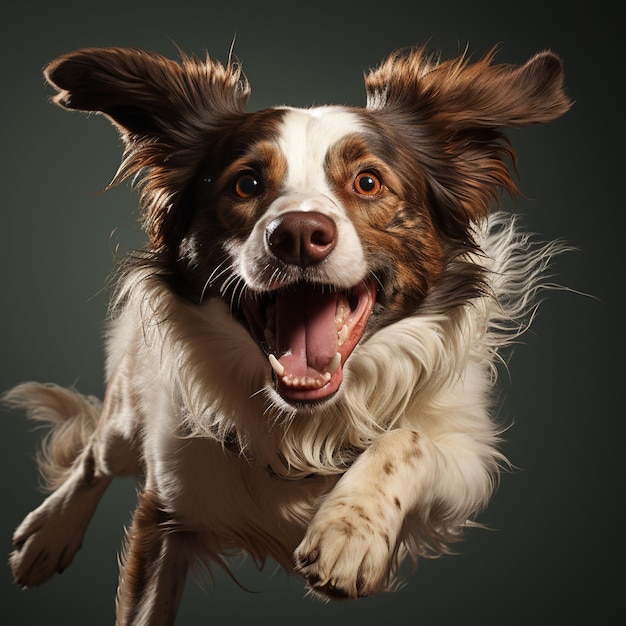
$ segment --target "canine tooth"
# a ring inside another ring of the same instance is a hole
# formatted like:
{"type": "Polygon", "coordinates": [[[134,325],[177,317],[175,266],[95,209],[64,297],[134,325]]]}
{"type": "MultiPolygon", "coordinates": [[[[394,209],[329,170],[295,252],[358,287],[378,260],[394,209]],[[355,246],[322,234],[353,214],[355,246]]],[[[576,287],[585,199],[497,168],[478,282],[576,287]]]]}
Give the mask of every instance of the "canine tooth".
{"type": "Polygon", "coordinates": [[[338,334],[338,346],[342,346],[346,339],[348,335],[348,329],[347,325],[344,324],[338,334]]]}
{"type": "Polygon", "coordinates": [[[341,362],[341,353],[337,352],[328,366],[325,374],[329,374],[331,377],[337,370],[341,362]]]}
{"type": "Polygon", "coordinates": [[[285,368],[284,367],[273,354],[269,354],[268,359],[272,368],[279,377],[283,377],[285,372],[285,368]]]}

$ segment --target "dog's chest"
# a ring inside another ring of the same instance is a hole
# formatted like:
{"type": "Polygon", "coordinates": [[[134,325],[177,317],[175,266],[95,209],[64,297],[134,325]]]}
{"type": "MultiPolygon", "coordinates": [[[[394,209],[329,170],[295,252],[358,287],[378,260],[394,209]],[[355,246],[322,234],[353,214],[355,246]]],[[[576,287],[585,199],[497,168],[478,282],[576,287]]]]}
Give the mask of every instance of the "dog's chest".
{"type": "Polygon", "coordinates": [[[265,543],[265,554],[280,560],[286,555],[290,555],[300,541],[312,516],[317,508],[319,497],[333,485],[334,480],[312,477],[296,480],[280,478],[264,467],[257,467],[238,454],[226,450],[217,442],[205,439],[191,439],[182,443],[179,448],[155,466],[167,469],[163,475],[154,477],[160,484],[160,490],[176,521],[186,530],[210,535],[212,544],[215,540],[227,547],[245,538],[258,548],[265,543]],[[266,541],[264,537],[273,537],[266,541]]]}

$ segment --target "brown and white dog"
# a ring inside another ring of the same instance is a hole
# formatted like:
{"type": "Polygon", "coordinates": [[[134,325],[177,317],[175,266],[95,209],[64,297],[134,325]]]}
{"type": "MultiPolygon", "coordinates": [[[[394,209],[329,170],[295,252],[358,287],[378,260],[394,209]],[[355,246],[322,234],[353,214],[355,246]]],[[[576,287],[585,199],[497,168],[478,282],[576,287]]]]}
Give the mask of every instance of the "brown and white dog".
{"type": "Polygon", "coordinates": [[[501,129],[554,120],[569,109],[559,57],[544,51],[520,66],[494,64],[493,53],[473,63],[466,56],[442,62],[419,49],[393,55],[366,76],[367,107],[276,108],[246,113],[249,85],[237,65],[183,56],[180,62],[135,49],[83,49],[58,58],[45,71],[57,91],[54,101],[65,108],[104,113],[120,130],[127,150],[115,182],[131,177],[138,181],[147,246],[125,264],[114,299],[108,336],[107,391],[103,403],[57,386],[26,383],[8,393],[4,400],[53,426],[39,461],[52,493],[17,529],[10,561],[16,581],[26,587],[40,584],[71,562],[102,494],[115,476],[141,475],[142,489],[122,560],[117,606],[117,624],[173,624],[189,565],[220,563],[236,548],[249,552],[259,564],[270,558],[305,577],[309,588],[319,596],[356,598],[396,587],[401,563],[446,550],[488,502],[503,459],[497,448],[499,427],[491,415],[490,394],[502,349],[525,328],[547,265],[559,244],[534,245],[508,214],[490,210],[505,192],[515,196],[518,188],[510,168],[516,156],[501,129]]]}

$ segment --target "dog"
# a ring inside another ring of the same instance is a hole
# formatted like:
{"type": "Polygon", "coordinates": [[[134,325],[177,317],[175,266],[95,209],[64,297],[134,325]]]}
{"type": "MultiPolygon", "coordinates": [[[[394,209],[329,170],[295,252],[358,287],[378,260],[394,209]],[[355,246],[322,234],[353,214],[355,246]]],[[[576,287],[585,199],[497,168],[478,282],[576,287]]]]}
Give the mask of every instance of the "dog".
{"type": "Polygon", "coordinates": [[[138,190],[147,245],[123,262],[112,298],[107,338],[106,391],[103,401],[51,384],[23,383],[7,393],[3,401],[52,427],[38,458],[51,495],[16,528],[10,561],[15,581],[26,588],[38,585],[70,564],[100,499],[115,476],[139,475],[142,486],[121,560],[116,624],[172,625],[190,565],[227,566],[228,554],[244,550],[261,566],[269,559],[304,577],[309,593],[322,598],[357,598],[395,589],[419,558],[448,552],[488,503],[506,461],[500,449],[503,426],[494,413],[492,391],[505,350],[527,327],[558,243],[538,243],[519,227],[519,218],[501,208],[501,197],[519,194],[514,151],[504,129],[555,120],[569,109],[560,57],[545,50],[521,65],[496,64],[494,50],[475,61],[466,54],[447,60],[419,48],[396,52],[365,75],[366,106],[279,107],[248,113],[249,84],[239,64],[181,54],[178,62],[139,49],[91,48],[72,52],[52,61],[44,71],[56,104],[66,109],[102,113],[119,129],[126,150],[113,184],[132,178],[138,190]]]}

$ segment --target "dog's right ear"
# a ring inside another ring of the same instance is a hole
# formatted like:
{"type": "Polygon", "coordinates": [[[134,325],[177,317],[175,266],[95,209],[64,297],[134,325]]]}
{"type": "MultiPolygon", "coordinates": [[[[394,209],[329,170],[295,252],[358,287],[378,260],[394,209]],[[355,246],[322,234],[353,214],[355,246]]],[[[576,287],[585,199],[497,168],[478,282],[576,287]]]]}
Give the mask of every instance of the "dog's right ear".
{"type": "Polygon", "coordinates": [[[114,48],[86,48],[59,57],[47,66],[44,73],[47,80],[58,92],[53,100],[63,108],[104,113],[120,129],[126,141],[157,138],[171,140],[173,134],[187,134],[190,127],[203,127],[209,131],[221,117],[244,112],[249,93],[249,86],[238,66],[229,64],[226,68],[219,63],[207,58],[205,62],[186,56],[178,63],[160,55],[136,49],[114,48]]]}
{"type": "Polygon", "coordinates": [[[207,145],[231,122],[243,116],[250,90],[248,83],[238,65],[229,63],[226,67],[208,58],[204,61],[183,55],[180,64],[157,54],[134,49],[108,48],[89,48],[72,52],[53,61],[45,70],[45,78],[58,91],[53,100],[64,108],[104,114],[119,128],[126,147],[124,158],[111,186],[131,177],[141,190],[142,222],[149,239],[149,249],[159,252],[176,248],[176,242],[169,241],[180,226],[178,204],[189,178],[206,154],[207,145]]]}

